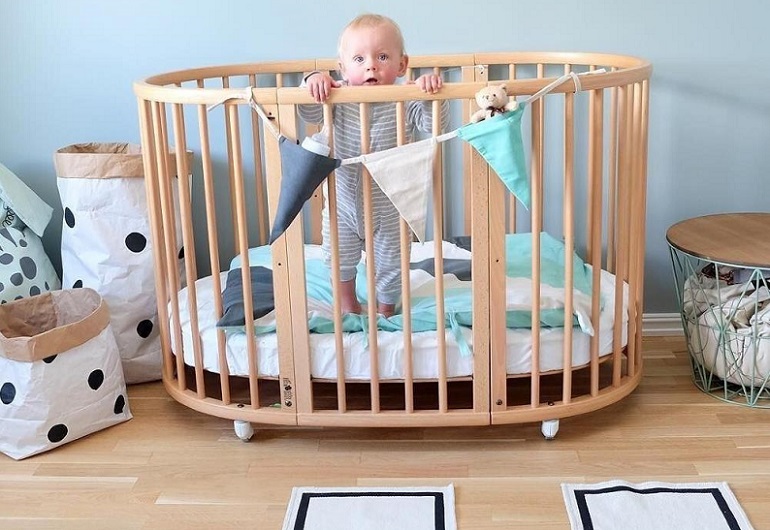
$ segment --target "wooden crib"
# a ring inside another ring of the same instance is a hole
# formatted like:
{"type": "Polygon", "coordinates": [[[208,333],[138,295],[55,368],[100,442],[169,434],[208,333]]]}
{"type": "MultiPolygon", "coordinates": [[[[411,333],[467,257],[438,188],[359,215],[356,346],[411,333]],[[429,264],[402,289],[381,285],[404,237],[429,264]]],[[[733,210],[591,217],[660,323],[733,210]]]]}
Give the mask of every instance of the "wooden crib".
{"type": "MultiPolygon", "coordinates": [[[[443,131],[463,126],[476,109],[474,94],[488,84],[505,83],[508,94],[521,99],[538,91],[563,74],[593,72],[576,81],[568,80],[527,108],[522,125],[527,150],[532,202],[529,211],[521,207],[474,148],[458,139],[440,143],[435,165],[429,224],[432,243],[416,244],[405,222],[401,221],[403,331],[343,332],[338,300],[332,300],[333,334],[310,333],[308,314],[311,301],[305,279],[321,238],[322,195],[320,186],[288,231],[270,247],[265,246],[281,192],[282,162],[274,129],[296,141],[317,130],[298,121],[297,105],[314,103],[299,83],[308,71],[335,69],[336,60],[297,61],[200,68],[158,75],[136,83],[156,276],[165,388],[177,401],[200,412],[234,420],[237,435],[246,440],[253,434],[251,424],[385,427],[478,425],[541,421],[544,436],[555,437],[559,418],[590,412],[620,400],[636,388],[642,376],[641,326],[643,295],[649,78],[652,68],[645,60],[617,55],[557,53],[490,53],[411,57],[408,78],[432,71],[442,75],[446,85],[435,95],[425,94],[413,85],[335,88],[323,111],[328,124],[334,103],[359,103],[362,111],[375,102],[396,102],[403,143],[403,102],[431,99],[435,117],[441,100],[449,100],[450,118],[443,131]],[[251,316],[253,305],[249,268],[258,258],[272,271],[275,330],[265,334],[247,317],[242,331],[225,331],[214,324],[222,315],[226,273],[237,255],[244,313],[251,316]],[[541,231],[564,248],[563,312],[565,323],[578,306],[575,273],[585,272],[590,282],[587,314],[593,326],[593,336],[572,325],[556,327],[540,323],[545,290],[541,277],[541,231]],[[444,254],[459,251],[449,241],[464,241],[471,271],[472,322],[449,330],[444,305],[444,254]],[[530,247],[530,285],[522,295],[531,301],[529,326],[512,329],[508,326],[507,274],[508,244],[515,239],[530,247]],[[436,324],[434,331],[412,331],[409,247],[412,255],[433,257],[436,324]],[[171,167],[169,153],[189,149],[198,154],[191,169],[183,156],[171,167]],[[461,355],[457,342],[465,340],[473,355],[461,355]],[[263,109],[269,125],[253,109],[263,109]],[[174,178],[192,173],[192,181],[174,178]]],[[[337,248],[333,245],[330,286],[338,286],[337,248]]],[[[365,266],[368,293],[374,290],[374,269],[369,261],[365,266]]],[[[364,170],[364,202],[369,203],[372,181],[364,170]]],[[[336,207],[333,174],[328,181],[331,212],[336,207]]],[[[376,321],[375,302],[363,306],[370,322],[376,321]]],[[[362,118],[362,145],[368,145],[368,123],[362,118]]],[[[439,135],[442,126],[436,116],[432,135],[439,135]]],[[[371,235],[371,213],[366,213],[367,229],[371,235]]]]}

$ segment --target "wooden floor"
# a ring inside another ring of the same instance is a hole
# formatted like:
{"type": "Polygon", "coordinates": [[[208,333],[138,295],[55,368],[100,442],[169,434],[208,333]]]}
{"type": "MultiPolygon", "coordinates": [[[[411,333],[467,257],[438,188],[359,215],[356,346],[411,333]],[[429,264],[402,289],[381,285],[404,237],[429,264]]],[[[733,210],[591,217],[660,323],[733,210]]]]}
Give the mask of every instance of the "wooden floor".
{"type": "Polygon", "coordinates": [[[0,454],[0,528],[155,529],[280,528],[292,486],[423,485],[455,483],[459,529],[569,529],[560,488],[561,482],[592,482],[618,478],[635,482],[654,480],[672,482],[727,481],[757,529],[770,528],[770,411],[726,404],[698,391],[693,385],[682,338],[652,338],[645,341],[645,376],[640,387],[626,400],[595,413],[563,420],[556,440],[544,441],[537,424],[472,428],[412,429],[298,429],[274,428],[258,431],[251,443],[243,443],[234,436],[231,422],[192,412],[168,398],[159,383],[134,386],[129,389],[129,403],[135,419],[19,463],[0,454]]]}

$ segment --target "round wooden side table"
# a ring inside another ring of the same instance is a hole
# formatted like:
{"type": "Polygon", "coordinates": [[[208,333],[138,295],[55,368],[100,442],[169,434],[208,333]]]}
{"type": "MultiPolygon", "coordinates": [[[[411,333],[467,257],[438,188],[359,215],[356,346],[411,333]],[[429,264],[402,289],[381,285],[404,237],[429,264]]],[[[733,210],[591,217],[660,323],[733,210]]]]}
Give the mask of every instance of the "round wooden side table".
{"type": "Polygon", "coordinates": [[[670,250],[679,307],[692,365],[694,382],[699,389],[722,400],[752,407],[770,407],[770,291],[767,286],[770,275],[770,213],[730,213],[710,215],[684,220],[670,227],[666,235],[670,250]]]}

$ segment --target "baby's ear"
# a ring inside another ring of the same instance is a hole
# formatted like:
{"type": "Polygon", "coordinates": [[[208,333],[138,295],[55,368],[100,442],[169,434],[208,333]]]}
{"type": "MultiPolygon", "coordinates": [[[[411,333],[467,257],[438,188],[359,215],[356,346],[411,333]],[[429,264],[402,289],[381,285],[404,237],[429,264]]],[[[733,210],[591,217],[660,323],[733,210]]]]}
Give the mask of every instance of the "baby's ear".
{"type": "Polygon", "coordinates": [[[408,69],[409,58],[407,54],[403,54],[401,58],[401,63],[400,61],[399,68],[398,77],[403,77],[406,73],[407,67],[408,69]]]}

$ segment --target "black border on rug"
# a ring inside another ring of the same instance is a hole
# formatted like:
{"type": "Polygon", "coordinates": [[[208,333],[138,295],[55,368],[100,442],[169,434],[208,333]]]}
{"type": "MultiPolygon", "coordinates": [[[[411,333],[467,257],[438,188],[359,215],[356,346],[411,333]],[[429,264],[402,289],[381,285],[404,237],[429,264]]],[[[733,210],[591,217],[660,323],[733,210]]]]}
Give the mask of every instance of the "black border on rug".
{"type": "Polygon", "coordinates": [[[577,489],[573,490],[581,521],[585,530],[594,530],[593,524],[587,504],[586,497],[593,494],[611,493],[618,491],[628,491],[640,494],[669,493],[706,493],[712,495],[721,512],[725,518],[725,522],[728,526],[730,530],[741,530],[738,522],[721,492],[718,488],[678,488],[656,487],[643,489],[630,487],[623,485],[609,487],[598,489],[577,489]]]}
{"type": "Polygon", "coordinates": [[[334,492],[316,493],[306,492],[302,493],[295,523],[294,530],[304,530],[310,502],[312,498],[323,497],[434,497],[434,512],[435,530],[446,530],[444,514],[444,492],[424,492],[378,491],[362,492],[334,492]]]}

